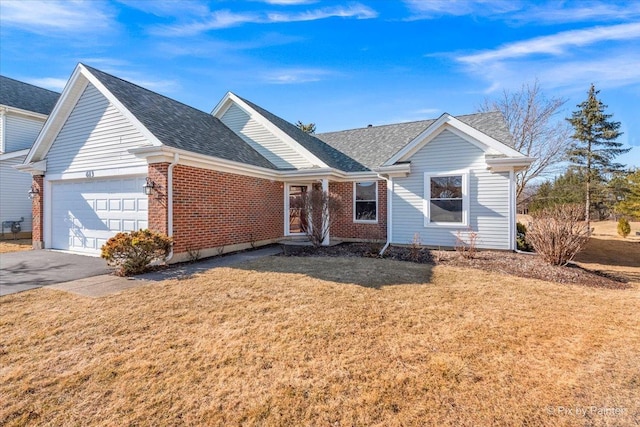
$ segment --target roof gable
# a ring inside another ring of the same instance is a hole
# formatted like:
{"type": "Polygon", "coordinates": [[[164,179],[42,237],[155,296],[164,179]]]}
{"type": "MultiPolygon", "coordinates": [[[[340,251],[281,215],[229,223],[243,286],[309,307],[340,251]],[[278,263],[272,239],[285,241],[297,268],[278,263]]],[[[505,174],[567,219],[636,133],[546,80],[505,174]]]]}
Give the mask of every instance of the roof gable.
{"type": "Polygon", "coordinates": [[[78,64],[67,86],[27,159],[26,163],[43,159],[61,128],[89,82],[95,86],[121,113],[127,117],[152,145],[159,147],[163,145],[196,153],[271,169],[276,168],[217,119],[206,113],[86,65],[78,64]]]}
{"type": "Polygon", "coordinates": [[[432,123],[422,132],[384,163],[385,167],[400,162],[406,161],[421,148],[431,141],[445,129],[450,131],[464,139],[470,143],[479,147],[484,150],[489,154],[496,154],[508,157],[524,158],[525,156],[514,149],[456,118],[446,113],[432,123]]]}
{"type": "MultiPolygon", "coordinates": [[[[341,131],[318,134],[317,137],[336,149],[357,160],[371,169],[390,164],[389,160],[402,150],[414,143],[417,144],[416,140],[423,140],[425,131],[434,132],[442,123],[434,125],[439,119],[417,121],[377,126],[341,131]]],[[[480,113],[455,117],[456,126],[464,128],[466,132],[480,133],[493,140],[492,144],[513,153],[508,145],[512,144],[511,136],[500,112],[480,113]]],[[[465,132],[461,133],[468,137],[465,132]]],[[[445,116],[454,118],[447,114],[445,116]]]]}
{"type": "Polygon", "coordinates": [[[255,104],[232,93],[228,93],[211,113],[215,115],[222,115],[228,107],[230,102],[234,102],[253,114],[262,124],[266,126],[286,144],[303,155],[317,167],[332,168],[347,172],[359,172],[369,170],[366,166],[312,135],[305,133],[296,126],[255,104]]]}

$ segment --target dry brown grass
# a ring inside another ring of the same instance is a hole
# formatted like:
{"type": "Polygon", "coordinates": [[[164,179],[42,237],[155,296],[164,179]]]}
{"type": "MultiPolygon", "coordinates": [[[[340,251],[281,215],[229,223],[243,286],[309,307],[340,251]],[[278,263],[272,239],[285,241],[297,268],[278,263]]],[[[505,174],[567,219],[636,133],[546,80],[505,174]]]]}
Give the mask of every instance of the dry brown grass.
{"type": "Polygon", "coordinates": [[[0,254],[5,253],[21,251],[32,250],[32,244],[31,239],[18,239],[16,240],[0,240],[0,254]]]}
{"type": "Polygon", "coordinates": [[[637,425],[640,421],[640,315],[640,287],[624,290],[596,289],[520,278],[455,267],[419,265],[379,259],[271,257],[236,268],[221,268],[186,280],[161,282],[100,299],[88,299],[46,288],[0,298],[0,425],[332,425],[540,426],[637,425]],[[592,408],[618,408],[619,414],[592,413],[592,408]]]}
{"type": "Polygon", "coordinates": [[[632,233],[627,238],[623,238],[617,234],[617,222],[613,221],[592,222],[593,234],[584,251],[576,256],[575,261],[582,267],[607,273],[625,276],[628,280],[640,284],[640,236],[636,236],[635,232],[640,230],[640,222],[630,222],[632,233]]]}

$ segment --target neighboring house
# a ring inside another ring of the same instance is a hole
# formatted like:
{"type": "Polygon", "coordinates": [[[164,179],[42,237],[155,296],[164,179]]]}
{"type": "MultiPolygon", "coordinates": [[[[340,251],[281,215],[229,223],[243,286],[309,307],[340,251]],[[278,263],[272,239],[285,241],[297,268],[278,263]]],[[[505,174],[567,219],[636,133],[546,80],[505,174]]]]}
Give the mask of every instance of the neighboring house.
{"type": "Polygon", "coordinates": [[[417,232],[423,245],[454,247],[458,231],[477,230],[479,248],[515,249],[515,172],[533,161],[504,144],[511,140],[500,113],[486,113],[455,117],[445,114],[436,120],[373,127],[309,136],[290,123],[229,92],[209,114],[82,64],[78,65],[21,169],[32,173],[34,186],[40,192],[34,199],[34,246],[97,254],[108,238],[119,232],[147,227],[174,237],[173,262],[187,260],[189,251],[199,250],[201,257],[266,244],[302,233],[296,197],[315,186],[341,195],[347,209],[332,226],[331,237],[346,240],[376,237],[397,244],[410,244],[417,232]],[[153,186],[150,196],[143,194],[143,185],[153,186]]]}
{"type": "Polygon", "coordinates": [[[32,204],[27,195],[32,183],[29,176],[13,168],[23,163],[29,150],[36,139],[44,123],[55,104],[60,94],[6,77],[0,75],[0,226],[5,225],[3,230],[5,237],[12,236],[10,222],[23,220],[20,224],[23,236],[30,234],[32,223],[32,204]]]}

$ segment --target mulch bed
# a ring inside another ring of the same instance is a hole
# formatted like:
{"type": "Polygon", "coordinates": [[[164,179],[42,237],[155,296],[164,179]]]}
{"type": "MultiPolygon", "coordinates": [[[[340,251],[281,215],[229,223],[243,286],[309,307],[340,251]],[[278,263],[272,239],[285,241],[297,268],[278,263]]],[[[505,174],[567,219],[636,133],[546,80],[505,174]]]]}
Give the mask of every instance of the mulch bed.
{"type": "MultiPolygon", "coordinates": [[[[384,258],[412,262],[473,268],[491,272],[504,273],[520,277],[537,279],[565,284],[575,284],[591,287],[615,289],[626,289],[631,287],[625,278],[585,269],[573,264],[565,266],[553,266],[546,263],[538,255],[489,250],[477,252],[474,258],[463,258],[457,251],[432,250],[390,246],[384,254],[384,258]]],[[[341,257],[378,257],[377,253],[382,247],[365,243],[345,243],[330,247],[286,246],[283,256],[318,256],[341,257]]]]}

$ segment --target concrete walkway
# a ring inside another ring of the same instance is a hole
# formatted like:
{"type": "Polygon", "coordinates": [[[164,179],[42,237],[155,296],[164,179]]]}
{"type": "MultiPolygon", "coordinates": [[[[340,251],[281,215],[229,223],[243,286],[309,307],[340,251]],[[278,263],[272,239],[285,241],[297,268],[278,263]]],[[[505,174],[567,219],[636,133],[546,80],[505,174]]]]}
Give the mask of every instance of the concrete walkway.
{"type": "Polygon", "coordinates": [[[152,272],[128,278],[111,275],[103,275],[66,282],[48,286],[50,288],[64,291],[87,297],[96,298],[114,294],[125,290],[163,280],[184,278],[219,267],[226,267],[281,253],[283,249],[279,246],[269,246],[264,248],[204,259],[196,262],[176,265],[161,271],[152,272]]]}

